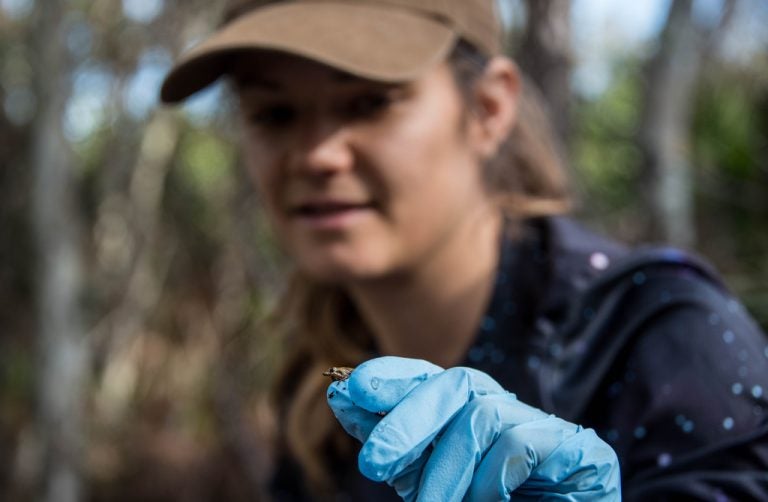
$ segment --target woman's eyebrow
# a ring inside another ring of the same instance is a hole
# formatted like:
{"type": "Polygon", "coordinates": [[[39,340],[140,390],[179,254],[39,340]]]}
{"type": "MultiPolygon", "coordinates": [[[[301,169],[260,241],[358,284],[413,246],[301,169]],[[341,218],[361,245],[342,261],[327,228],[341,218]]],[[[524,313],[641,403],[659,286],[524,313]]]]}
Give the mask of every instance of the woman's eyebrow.
{"type": "Polygon", "coordinates": [[[362,78],[340,70],[334,70],[332,77],[333,81],[344,84],[352,84],[367,85],[375,87],[388,88],[398,87],[401,83],[391,82],[385,82],[362,78]]]}

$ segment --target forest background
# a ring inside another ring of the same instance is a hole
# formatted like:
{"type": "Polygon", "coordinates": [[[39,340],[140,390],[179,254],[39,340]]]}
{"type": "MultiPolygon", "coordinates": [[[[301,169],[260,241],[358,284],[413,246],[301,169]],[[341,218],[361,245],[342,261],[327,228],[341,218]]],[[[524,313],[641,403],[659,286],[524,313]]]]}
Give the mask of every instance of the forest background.
{"type": "MultiPolygon", "coordinates": [[[[223,2],[199,0],[0,0],[0,501],[143,500],[258,500],[269,471],[268,435],[273,425],[266,410],[266,392],[280,346],[262,322],[279,292],[284,264],[240,165],[231,101],[219,85],[176,110],[157,106],[158,83],[180,51],[209,32],[220,17],[223,2]]],[[[580,201],[575,213],[592,227],[631,243],[663,242],[698,251],[721,270],[726,281],[763,327],[768,326],[768,3],[764,0],[645,0],[639,3],[586,0],[499,0],[509,30],[508,47],[549,103],[580,201]]]]}

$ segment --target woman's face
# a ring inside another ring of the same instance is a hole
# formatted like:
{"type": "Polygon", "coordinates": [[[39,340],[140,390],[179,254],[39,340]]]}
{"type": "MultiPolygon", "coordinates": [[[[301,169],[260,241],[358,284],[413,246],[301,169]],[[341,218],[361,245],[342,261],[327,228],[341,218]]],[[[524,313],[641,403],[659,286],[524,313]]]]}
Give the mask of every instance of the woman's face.
{"type": "Polygon", "coordinates": [[[244,123],[247,165],[261,195],[281,243],[305,273],[324,281],[344,282],[382,278],[414,270],[437,253],[489,201],[482,180],[481,151],[469,132],[472,115],[466,112],[447,63],[430,70],[416,81],[395,85],[362,80],[301,58],[263,54],[244,57],[235,73],[244,123]],[[258,75],[249,74],[248,67],[259,67],[258,75]]]}

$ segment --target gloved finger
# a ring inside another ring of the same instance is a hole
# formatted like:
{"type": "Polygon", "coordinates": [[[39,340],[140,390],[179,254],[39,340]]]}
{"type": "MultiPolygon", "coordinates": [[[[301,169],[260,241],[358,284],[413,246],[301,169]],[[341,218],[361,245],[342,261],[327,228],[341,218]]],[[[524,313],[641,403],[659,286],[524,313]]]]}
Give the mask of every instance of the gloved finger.
{"type": "MultiPolygon", "coordinates": [[[[458,367],[449,369],[431,376],[412,389],[379,423],[373,430],[364,444],[359,456],[359,468],[364,475],[376,481],[391,480],[398,476],[406,467],[419,457],[457,412],[469,401],[477,396],[489,394],[508,394],[490,376],[476,370],[458,367]]],[[[375,402],[376,393],[372,393],[369,402],[375,402]]],[[[385,385],[385,379],[380,379],[380,386],[385,385]]]]}
{"type": "Polygon", "coordinates": [[[369,360],[356,367],[348,379],[331,383],[327,392],[327,401],[337,419],[348,433],[363,443],[384,414],[393,407],[410,390],[432,374],[443,371],[440,367],[426,361],[397,357],[387,356],[369,360]],[[385,381],[386,385],[379,387],[380,381],[385,381]],[[353,387],[358,389],[353,398],[353,387]],[[372,400],[371,391],[377,396],[372,400]]]}
{"type": "Polygon", "coordinates": [[[428,459],[431,452],[431,448],[427,448],[422,455],[405,468],[396,478],[387,481],[388,484],[393,487],[399,496],[406,502],[412,502],[416,500],[419,494],[419,487],[422,476],[424,466],[428,459]]]}
{"type": "Polygon", "coordinates": [[[381,416],[372,413],[358,406],[353,402],[349,392],[349,387],[347,381],[338,381],[330,384],[327,390],[327,402],[335,416],[347,433],[364,443],[373,429],[381,419],[381,416]]]}
{"type": "Polygon", "coordinates": [[[527,493],[540,497],[544,494],[562,494],[561,499],[571,501],[620,500],[620,468],[615,452],[610,446],[597,436],[593,429],[580,429],[579,432],[561,443],[557,448],[534,469],[529,478],[518,492],[527,493]]]}
{"type": "MultiPolygon", "coordinates": [[[[504,429],[485,454],[475,472],[466,494],[468,501],[509,500],[511,493],[523,485],[527,486],[535,469],[565,442],[579,433],[580,427],[553,416],[546,417],[504,429]]],[[[536,492],[536,500],[541,499],[542,492],[536,492]]],[[[515,492],[516,498],[521,493],[515,492]]],[[[544,492],[549,496],[550,490],[544,492]]]]}
{"type": "Polygon", "coordinates": [[[402,398],[418,385],[433,375],[445,371],[440,367],[424,360],[389,356],[385,356],[366,361],[355,368],[348,380],[350,394],[355,404],[371,412],[382,414],[388,412],[398,404],[402,398]]]}
{"type": "Polygon", "coordinates": [[[510,431],[520,431],[519,435],[514,436],[515,442],[509,445],[507,461],[512,465],[499,464],[498,469],[514,468],[518,463],[525,468],[521,483],[538,463],[539,455],[549,453],[563,438],[562,428],[575,430],[576,426],[552,417],[541,411],[521,402],[509,395],[498,394],[478,397],[469,402],[456,416],[436,441],[433,451],[425,467],[420,490],[437,500],[461,500],[474,480],[484,483],[492,483],[500,476],[499,472],[490,471],[487,478],[479,478],[475,471],[488,452],[510,431]],[[558,428],[541,426],[527,427],[533,424],[550,423],[552,419],[557,420],[558,428]]]}

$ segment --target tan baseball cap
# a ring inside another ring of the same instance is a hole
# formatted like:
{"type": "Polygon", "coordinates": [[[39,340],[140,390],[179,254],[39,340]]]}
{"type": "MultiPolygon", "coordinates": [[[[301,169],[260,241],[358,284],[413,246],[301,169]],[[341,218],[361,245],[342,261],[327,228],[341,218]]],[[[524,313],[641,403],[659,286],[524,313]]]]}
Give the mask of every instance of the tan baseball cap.
{"type": "Polygon", "coordinates": [[[460,37],[490,56],[500,51],[500,31],[493,0],[271,0],[243,0],[246,8],[206,40],[183,55],[164,80],[160,96],[162,101],[169,103],[179,102],[207,86],[228,72],[232,54],[243,50],[271,50],[284,52],[314,60],[360,77],[383,81],[406,81],[417,77],[427,68],[445,59],[460,37]]]}

